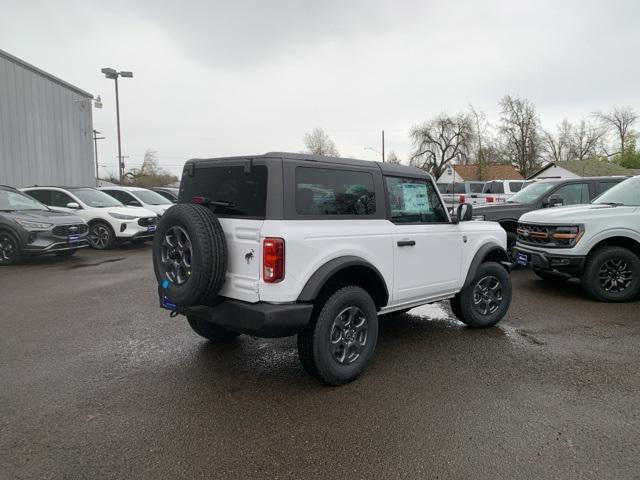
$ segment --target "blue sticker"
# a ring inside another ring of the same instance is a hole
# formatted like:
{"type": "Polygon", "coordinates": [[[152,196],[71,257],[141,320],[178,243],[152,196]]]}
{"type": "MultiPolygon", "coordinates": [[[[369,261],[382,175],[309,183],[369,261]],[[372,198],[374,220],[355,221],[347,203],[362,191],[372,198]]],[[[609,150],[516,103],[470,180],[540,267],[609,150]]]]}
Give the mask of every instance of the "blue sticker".
{"type": "Polygon", "coordinates": [[[163,289],[168,289],[170,283],[168,279],[164,279],[163,281],[162,279],[161,285],[163,289]]]}

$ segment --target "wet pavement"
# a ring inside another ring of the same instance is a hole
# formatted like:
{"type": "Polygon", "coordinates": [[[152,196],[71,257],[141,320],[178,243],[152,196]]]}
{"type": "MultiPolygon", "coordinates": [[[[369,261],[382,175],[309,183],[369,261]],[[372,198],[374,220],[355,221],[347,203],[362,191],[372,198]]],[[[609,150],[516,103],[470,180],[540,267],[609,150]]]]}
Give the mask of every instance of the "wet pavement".
{"type": "Polygon", "coordinates": [[[228,346],[212,346],[192,332],[183,318],[172,319],[158,309],[149,246],[127,246],[110,252],[80,251],[75,259],[32,259],[28,264],[0,269],[0,478],[117,478],[311,478],[570,479],[640,479],[640,304],[601,304],[586,299],[577,283],[549,286],[527,271],[513,272],[514,300],[509,315],[496,329],[468,330],[452,318],[446,305],[427,307],[407,315],[384,318],[374,361],[361,379],[339,388],[323,387],[304,373],[298,362],[294,338],[268,340],[245,337],[228,346]]]}

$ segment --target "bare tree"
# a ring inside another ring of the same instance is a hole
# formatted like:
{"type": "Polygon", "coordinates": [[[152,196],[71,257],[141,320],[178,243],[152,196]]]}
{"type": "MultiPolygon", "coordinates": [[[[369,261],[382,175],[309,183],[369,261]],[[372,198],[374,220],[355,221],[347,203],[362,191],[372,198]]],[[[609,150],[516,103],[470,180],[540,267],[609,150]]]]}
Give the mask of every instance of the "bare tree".
{"type": "Polygon", "coordinates": [[[557,134],[554,134],[546,130],[541,130],[541,148],[544,154],[545,159],[552,162],[565,161],[570,160],[570,149],[571,137],[573,133],[573,125],[565,118],[557,127],[557,134]]]}
{"type": "Polygon", "coordinates": [[[304,143],[308,153],[327,156],[338,157],[339,153],[334,143],[322,128],[317,127],[310,133],[306,133],[303,138],[304,143]]]}
{"type": "Polygon", "coordinates": [[[401,164],[401,162],[394,150],[390,150],[386,157],[386,163],[395,164],[401,164]]]}
{"type": "Polygon", "coordinates": [[[571,159],[582,161],[598,155],[602,140],[605,134],[604,129],[583,119],[576,127],[572,128],[569,137],[569,155],[571,159]]]}
{"type": "Polygon", "coordinates": [[[485,113],[476,109],[471,103],[469,106],[470,114],[470,118],[472,122],[473,130],[473,137],[475,145],[474,151],[476,164],[477,164],[477,174],[478,180],[484,180],[485,165],[487,164],[487,155],[488,139],[487,141],[489,124],[485,113]]]}
{"type": "Polygon", "coordinates": [[[502,109],[500,132],[503,138],[503,145],[507,154],[515,168],[526,178],[537,169],[539,162],[540,142],[538,130],[539,122],[534,105],[526,99],[504,95],[499,104],[502,109]]]}
{"type": "Polygon", "coordinates": [[[638,118],[637,113],[630,107],[616,107],[613,111],[605,113],[599,112],[594,113],[595,118],[599,120],[602,126],[607,130],[614,133],[618,141],[618,151],[606,155],[610,156],[624,153],[627,144],[631,139],[635,139],[636,134],[632,128],[638,118]]]}
{"type": "Polygon", "coordinates": [[[431,173],[435,178],[439,178],[447,166],[452,160],[457,159],[466,164],[473,137],[473,126],[469,116],[462,114],[453,117],[442,114],[420,126],[414,127],[410,135],[416,149],[411,158],[411,164],[431,173]]]}
{"type": "Polygon", "coordinates": [[[165,186],[174,184],[179,181],[178,177],[163,169],[159,165],[157,155],[157,151],[151,150],[146,150],[142,166],[138,169],[131,169],[125,174],[126,182],[131,185],[143,187],[165,186]]]}

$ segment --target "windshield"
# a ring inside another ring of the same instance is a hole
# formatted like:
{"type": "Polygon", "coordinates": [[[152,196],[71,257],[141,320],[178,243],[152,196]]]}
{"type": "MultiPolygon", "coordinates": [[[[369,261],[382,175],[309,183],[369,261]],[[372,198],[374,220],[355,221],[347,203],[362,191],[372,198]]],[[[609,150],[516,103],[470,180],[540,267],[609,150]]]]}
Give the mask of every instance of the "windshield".
{"type": "Polygon", "coordinates": [[[173,203],[161,195],[153,191],[149,190],[135,190],[129,193],[131,193],[144,203],[151,205],[170,205],[173,203]]]}
{"type": "Polygon", "coordinates": [[[98,190],[90,188],[83,188],[79,189],[73,189],[72,191],[82,202],[88,206],[97,208],[114,207],[121,207],[123,204],[107,194],[98,190]]]}
{"type": "Polygon", "coordinates": [[[0,190],[0,211],[14,211],[37,210],[48,210],[48,208],[31,197],[27,195],[14,191],[0,190]]]}
{"type": "Polygon", "coordinates": [[[557,184],[554,182],[535,182],[525,187],[517,193],[512,196],[507,202],[510,203],[531,203],[535,201],[542,195],[548,191],[557,184]]]}
{"type": "Polygon", "coordinates": [[[592,202],[595,204],[610,204],[632,206],[640,206],[640,177],[632,177],[612,187],[592,202]]]}

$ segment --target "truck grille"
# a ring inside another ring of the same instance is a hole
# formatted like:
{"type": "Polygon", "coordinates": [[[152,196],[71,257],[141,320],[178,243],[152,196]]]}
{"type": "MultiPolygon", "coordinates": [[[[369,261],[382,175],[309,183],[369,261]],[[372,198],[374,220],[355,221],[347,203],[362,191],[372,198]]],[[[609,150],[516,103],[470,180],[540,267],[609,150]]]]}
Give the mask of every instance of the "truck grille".
{"type": "Polygon", "coordinates": [[[158,224],[157,223],[157,217],[146,217],[138,219],[138,223],[139,225],[145,227],[158,224]]]}
{"type": "Polygon", "coordinates": [[[549,243],[551,238],[551,233],[552,227],[540,225],[528,224],[519,223],[517,230],[517,238],[519,242],[535,245],[545,245],[549,243]]]}
{"type": "Polygon", "coordinates": [[[58,236],[65,237],[69,235],[82,235],[88,233],[88,225],[84,224],[74,224],[70,225],[63,225],[55,226],[52,231],[53,235],[58,236]]]}

